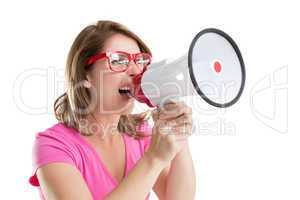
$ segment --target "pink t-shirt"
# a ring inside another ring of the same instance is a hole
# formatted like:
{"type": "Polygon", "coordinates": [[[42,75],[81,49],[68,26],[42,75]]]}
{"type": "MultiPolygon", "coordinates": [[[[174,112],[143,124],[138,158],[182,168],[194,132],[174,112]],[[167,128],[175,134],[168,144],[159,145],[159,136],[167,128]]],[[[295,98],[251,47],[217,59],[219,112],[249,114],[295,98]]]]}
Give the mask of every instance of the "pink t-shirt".
{"type": "MultiPolygon", "coordinates": [[[[33,170],[30,178],[29,179],[30,184],[38,187],[41,199],[44,199],[36,174],[37,169],[43,165],[50,163],[59,162],[67,163],[74,166],[79,170],[87,185],[92,195],[94,200],[100,200],[113,190],[119,183],[110,174],[103,164],[97,152],[83,137],[76,129],[65,126],[63,123],[58,123],[42,132],[37,133],[35,139],[33,147],[33,170]]],[[[127,176],[136,163],[143,155],[150,143],[151,137],[147,137],[140,139],[135,139],[123,132],[122,137],[125,143],[126,157],[125,177],[127,176]]],[[[145,134],[151,134],[151,127],[146,123],[144,123],[142,128],[145,130],[145,134]]],[[[149,193],[146,199],[149,199],[149,193]]]]}

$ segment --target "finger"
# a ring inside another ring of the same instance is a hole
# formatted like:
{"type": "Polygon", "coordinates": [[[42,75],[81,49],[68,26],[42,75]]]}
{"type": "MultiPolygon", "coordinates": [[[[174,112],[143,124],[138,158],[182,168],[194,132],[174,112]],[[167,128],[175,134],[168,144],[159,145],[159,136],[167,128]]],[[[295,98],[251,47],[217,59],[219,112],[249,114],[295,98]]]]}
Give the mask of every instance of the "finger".
{"type": "Polygon", "coordinates": [[[175,118],[184,114],[186,115],[191,114],[192,114],[192,109],[184,104],[183,103],[179,103],[175,105],[173,104],[168,104],[169,106],[163,109],[159,110],[159,119],[168,119],[175,118]]]}
{"type": "Polygon", "coordinates": [[[182,108],[185,105],[184,102],[168,102],[164,104],[162,105],[164,106],[159,107],[159,110],[163,113],[174,112],[172,111],[177,112],[178,112],[181,106],[182,108]]]}
{"type": "Polygon", "coordinates": [[[168,125],[178,125],[186,123],[191,124],[192,124],[193,121],[192,116],[193,115],[184,113],[180,116],[175,118],[168,119],[164,119],[168,125]]]}
{"type": "Polygon", "coordinates": [[[189,137],[189,135],[178,134],[180,135],[176,135],[174,136],[176,141],[183,141],[188,139],[189,137]]]}
{"type": "Polygon", "coordinates": [[[172,132],[172,126],[170,126],[162,121],[158,121],[156,128],[157,128],[159,134],[160,133],[162,135],[171,134],[172,132]]]}
{"type": "Polygon", "coordinates": [[[154,121],[156,121],[159,117],[159,113],[158,109],[154,109],[151,114],[154,121]]]}
{"type": "Polygon", "coordinates": [[[159,127],[159,132],[160,130],[161,134],[165,134],[176,135],[182,134],[191,135],[192,131],[192,124],[186,123],[178,125],[173,125],[173,126],[165,124],[161,125],[161,127],[159,127]]]}
{"type": "Polygon", "coordinates": [[[192,125],[188,124],[183,124],[183,125],[172,127],[172,131],[177,134],[179,135],[182,134],[189,135],[189,137],[192,133],[192,125]]]}

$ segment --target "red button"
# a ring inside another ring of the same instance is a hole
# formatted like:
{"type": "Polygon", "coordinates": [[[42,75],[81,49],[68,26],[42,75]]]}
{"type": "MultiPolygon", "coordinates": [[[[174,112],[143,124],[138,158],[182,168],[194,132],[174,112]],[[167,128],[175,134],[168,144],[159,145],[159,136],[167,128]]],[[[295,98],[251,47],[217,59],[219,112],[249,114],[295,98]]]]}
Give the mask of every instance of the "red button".
{"type": "Polygon", "coordinates": [[[215,61],[214,64],[214,69],[216,73],[220,73],[222,69],[221,63],[219,61],[215,61]]]}

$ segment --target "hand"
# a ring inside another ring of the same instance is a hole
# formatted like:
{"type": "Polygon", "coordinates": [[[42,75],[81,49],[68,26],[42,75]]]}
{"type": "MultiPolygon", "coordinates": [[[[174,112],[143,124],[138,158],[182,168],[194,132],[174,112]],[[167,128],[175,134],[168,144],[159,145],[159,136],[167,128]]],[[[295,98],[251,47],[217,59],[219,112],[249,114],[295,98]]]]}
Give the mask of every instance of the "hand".
{"type": "Polygon", "coordinates": [[[148,153],[166,165],[171,161],[182,148],[191,134],[192,130],[192,109],[183,102],[169,102],[164,104],[162,108],[159,108],[153,111],[153,115],[154,125],[152,131],[152,136],[151,143],[148,150],[148,153]]]}

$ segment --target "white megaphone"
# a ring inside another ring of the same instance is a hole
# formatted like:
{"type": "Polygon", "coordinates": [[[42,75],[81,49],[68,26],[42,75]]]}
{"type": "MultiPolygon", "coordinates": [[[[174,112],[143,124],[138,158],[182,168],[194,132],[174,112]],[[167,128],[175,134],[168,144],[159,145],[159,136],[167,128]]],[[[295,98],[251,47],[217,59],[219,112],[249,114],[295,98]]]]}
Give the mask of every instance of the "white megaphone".
{"type": "Polygon", "coordinates": [[[134,96],[138,102],[145,103],[150,107],[159,106],[163,105],[165,101],[178,99],[180,97],[185,96],[200,95],[208,104],[218,107],[227,107],[232,105],[237,102],[243,91],[245,82],[245,69],[243,60],[239,48],[230,36],[221,30],[212,28],[203,30],[196,35],[190,45],[188,53],[174,60],[165,60],[150,65],[148,69],[134,78],[135,87],[134,96]]]}

